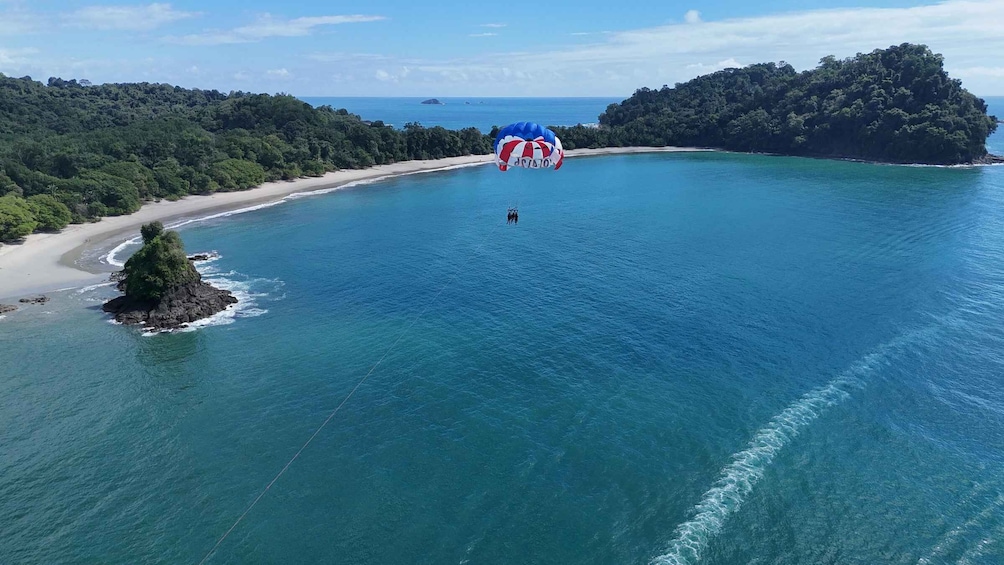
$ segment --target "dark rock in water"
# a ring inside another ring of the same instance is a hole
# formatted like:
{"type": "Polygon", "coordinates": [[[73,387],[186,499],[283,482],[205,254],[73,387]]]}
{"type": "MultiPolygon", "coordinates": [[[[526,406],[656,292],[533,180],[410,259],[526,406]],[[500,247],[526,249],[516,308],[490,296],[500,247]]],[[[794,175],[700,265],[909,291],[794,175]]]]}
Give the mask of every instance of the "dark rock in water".
{"type": "Polygon", "coordinates": [[[434,105],[441,105],[445,104],[437,99],[433,98],[434,99],[428,99],[421,102],[421,104],[434,105]]]}
{"type": "Polygon", "coordinates": [[[218,253],[214,253],[201,253],[188,256],[189,260],[194,262],[205,261],[219,257],[218,253]]]}
{"type": "Polygon", "coordinates": [[[113,314],[116,321],[126,325],[141,324],[151,330],[167,330],[181,328],[192,322],[209,317],[224,310],[239,300],[228,291],[218,289],[204,282],[194,265],[194,260],[206,260],[215,257],[216,253],[186,256],[179,234],[164,230],[161,223],[153,222],[140,227],[144,244],[125,264],[121,272],[110,277],[124,295],[106,302],[102,310],[113,314]]]}
{"type": "Polygon", "coordinates": [[[3,314],[15,311],[17,310],[17,307],[13,305],[1,304],[0,305],[0,314],[3,314]]]}
{"type": "Polygon", "coordinates": [[[43,304],[51,300],[45,296],[38,296],[40,297],[28,298],[23,298],[19,300],[20,303],[31,304],[43,304]]]}
{"type": "Polygon", "coordinates": [[[239,301],[229,291],[218,289],[200,280],[170,289],[158,301],[138,300],[126,295],[111,300],[103,305],[104,311],[114,314],[116,321],[126,325],[141,324],[150,329],[159,330],[176,329],[184,327],[190,323],[214,315],[239,301]]]}

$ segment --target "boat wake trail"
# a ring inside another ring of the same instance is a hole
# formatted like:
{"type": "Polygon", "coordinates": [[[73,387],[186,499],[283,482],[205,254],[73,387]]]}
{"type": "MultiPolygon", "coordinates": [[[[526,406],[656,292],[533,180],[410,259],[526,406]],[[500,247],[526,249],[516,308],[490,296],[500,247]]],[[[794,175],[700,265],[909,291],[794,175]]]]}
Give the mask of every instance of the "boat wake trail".
{"type": "MultiPolygon", "coordinates": [[[[975,528],[983,529],[987,522],[995,516],[999,516],[1004,503],[1004,495],[999,495],[982,509],[982,510],[965,522],[946,533],[932,549],[929,554],[918,559],[918,565],[928,565],[938,562],[942,562],[945,556],[956,548],[962,541],[963,536],[967,535],[975,528]]],[[[994,533],[1000,537],[999,529],[990,536],[984,538],[973,547],[968,550],[958,562],[967,563],[981,554],[989,545],[996,543],[997,539],[993,537],[994,533]]],[[[978,494],[987,488],[978,489],[973,493],[978,494]]]]}
{"type": "Polygon", "coordinates": [[[697,564],[708,544],[722,529],[727,517],[738,509],[760,479],[778,452],[828,408],[838,404],[849,398],[851,389],[864,387],[864,379],[887,361],[890,350],[903,344],[917,333],[915,332],[900,337],[882,346],[876,351],[866,356],[826,385],[808,392],[770,420],[768,424],[757,432],[746,449],[734,455],[731,463],[723,469],[718,479],[695,507],[693,518],[677,527],[674,538],[664,553],[651,560],[651,565],[692,565],[697,564]]]}

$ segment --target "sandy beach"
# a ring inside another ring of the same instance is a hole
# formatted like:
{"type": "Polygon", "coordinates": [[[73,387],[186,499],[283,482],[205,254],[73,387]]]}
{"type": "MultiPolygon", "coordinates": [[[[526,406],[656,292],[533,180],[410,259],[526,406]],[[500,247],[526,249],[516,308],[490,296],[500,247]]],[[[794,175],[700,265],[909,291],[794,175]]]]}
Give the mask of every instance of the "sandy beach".
{"type": "MultiPolygon", "coordinates": [[[[177,201],[163,201],[146,204],[137,212],[125,216],[105,217],[100,222],[70,225],[58,233],[29,235],[23,243],[0,245],[0,300],[21,297],[104,282],[115,267],[81,259],[89,250],[110,248],[137,235],[141,225],[154,221],[160,221],[167,225],[173,220],[199,217],[279,201],[292,194],[335,188],[359,181],[370,181],[404,175],[492,163],[493,155],[478,155],[431,160],[415,160],[357,170],[340,170],[320,177],[268,183],[247,191],[219,193],[203,196],[189,196],[177,201]]],[[[625,148],[580,149],[566,151],[566,157],[637,153],[703,151],[696,148],[668,147],[631,147],[625,148]]]]}

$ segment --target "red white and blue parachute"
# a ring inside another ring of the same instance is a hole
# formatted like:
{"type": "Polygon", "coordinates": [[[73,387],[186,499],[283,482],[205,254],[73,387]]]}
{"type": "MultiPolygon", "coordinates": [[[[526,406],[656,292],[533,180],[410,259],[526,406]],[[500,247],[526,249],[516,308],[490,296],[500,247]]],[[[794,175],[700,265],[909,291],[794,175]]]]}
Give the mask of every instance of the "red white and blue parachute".
{"type": "Polygon", "coordinates": [[[494,142],[495,160],[501,171],[505,171],[510,167],[520,167],[533,169],[550,168],[559,169],[563,163],[564,152],[561,143],[552,130],[531,122],[517,122],[501,129],[498,133],[494,142]]]}

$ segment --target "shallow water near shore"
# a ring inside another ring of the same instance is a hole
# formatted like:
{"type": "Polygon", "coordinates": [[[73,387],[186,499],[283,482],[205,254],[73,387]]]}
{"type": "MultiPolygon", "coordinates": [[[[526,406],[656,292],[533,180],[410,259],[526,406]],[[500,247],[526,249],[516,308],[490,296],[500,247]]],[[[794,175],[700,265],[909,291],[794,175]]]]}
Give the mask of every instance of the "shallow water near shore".
{"type": "Polygon", "coordinates": [[[114,293],[107,285],[59,293],[50,304],[22,308],[0,321],[0,563],[198,563],[376,362],[383,361],[212,556],[208,563],[338,562],[355,563],[990,563],[1004,561],[1004,395],[999,391],[1004,370],[1004,167],[936,169],[713,153],[608,156],[571,159],[560,172],[495,170],[486,166],[395,179],[180,228],[188,252],[217,250],[221,258],[199,266],[207,278],[243,294],[242,307],[196,331],[151,336],[109,323],[99,304],[114,293]],[[520,224],[505,225],[505,207],[519,203],[520,224]]]}

